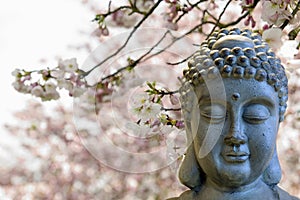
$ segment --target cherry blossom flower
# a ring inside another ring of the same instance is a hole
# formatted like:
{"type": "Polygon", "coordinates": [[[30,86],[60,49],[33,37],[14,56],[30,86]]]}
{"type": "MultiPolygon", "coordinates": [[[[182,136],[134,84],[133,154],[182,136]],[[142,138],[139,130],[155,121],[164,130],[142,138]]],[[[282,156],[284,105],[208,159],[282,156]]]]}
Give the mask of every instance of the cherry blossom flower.
{"type": "Polygon", "coordinates": [[[134,26],[137,21],[137,16],[135,15],[129,15],[130,11],[128,10],[120,10],[114,13],[113,12],[112,19],[113,23],[114,23],[118,26],[123,26],[121,27],[129,28],[133,26],[134,26]]]}
{"type": "Polygon", "coordinates": [[[78,97],[82,95],[82,94],[86,92],[87,89],[85,88],[78,87],[74,87],[72,91],[70,91],[69,95],[74,97],[78,97]]]}
{"type": "Polygon", "coordinates": [[[60,69],[67,72],[76,72],[74,71],[78,70],[78,66],[76,58],[70,58],[72,59],[61,60],[60,58],[58,66],[59,68],[60,69]]]}
{"type": "Polygon", "coordinates": [[[109,31],[107,27],[105,25],[105,28],[100,29],[102,35],[104,36],[108,36],[109,35],[109,31]]]}
{"type": "Polygon", "coordinates": [[[107,36],[109,35],[109,31],[106,25],[104,26],[100,26],[95,30],[92,32],[92,35],[95,35],[96,37],[107,36]]]}
{"type": "Polygon", "coordinates": [[[41,97],[43,101],[50,100],[57,100],[60,96],[58,92],[57,91],[57,85],[56,85],[52,82],[46,82],[45,87],[45,94],[42,96],[41,97]]]}
{"type": "Polygon", "coordinates": [[[146,102],[146,103],[140,106],[141,107],[136,107],[133,109],[133,113],[137,115],[138,118],[144,121],[146,121],[150,119],[156,118],[159,113],[160,113],[161,105],[156,103],[154,103],[146,102]]]}
{"type": "Polygon", "coordinates": [[[32,95],[37,97],[41,97],[44,96],[44,89],[39,85],[38,85],[32,89],[31,92],[32,95]]]}
{"type": "Polygon", "coordinates": [[[270,46],[273,50],[277,50],[281,47],[283,43],[281,39],[282,34],[282,30],[279,28],[271,28],[266,30],[265,30],[262,35],[262,37],[270,46]]]}
{"type": "Polygon", "coordinates": [[[179,98],[175,95],[171,95],[169,96],[171,104],[174,105],[178,105],[179,103],[179,98]]]}
{"type": "Polygon", "coordinates": [[[26,93],[24,94],[29,93],[30,93],[32,88],[30,87],[32,86],[25,85],[22,81],[18,80],[14,82],[13,81],[12,85],[15,89],[16,90],[21,93],[26,93]]]}
{"type": "Polygon", "coordinates": [[[247,27],[248,26],[251,24],[251,27],[254,28],[256,24],[256,22],[253,17],[254,16],[249,15],[247,19],[246,19],[244,23],[247,27]]]}
{"type": "Polygon", "coordinates": [[[52,70],[50,73],[51,76],[58,79],[63,79],[65,74],[65,71],[63,70],[52,70]]]}
{"type": "Polygon", "coordinates": [[[143,12],[147,12],[153,5],[154,4],[154,0],[137,0],[136,2],[136,6],[138,9],[139,10],[143,12]]]}
{"type": "Polygon", "coordinates": [[[52,82],[46,82],[45,87],[45,92],[48,93],[54,93],[56,90],[57,86],[52,82]]]}
{"type": "Polygon", "coordinates": [[[241,6],[242,5],[249,5],[253,4],[253,0],[242,0],[241,6]]]}
{"type": "Polygon", "coordinates": [[[178,120],[175,125],[178,129],[183,129],[185,127],[184,122],[185,121],[179,120],[178,120]]]}
{"type": "Polygon", "coordinates": [[[16,77],[16,78],[21,76],[21,70],[20,69],[15,69],[12,73],[11,72],[12,76],[16,77]]]}
{"type": "Polygon", "coordinates": [[[265,21],[269,23],[269,24],[273,24],[277,26],[280,26],[285,20],[290,18],[291,16],[291,11],[283,1],[274,1],[264,0],[262,4],[263,8],[262,8],[263,10],[261,18],[265,21]]]}
{"type": "Polygon", "coordinates": [[[137,116],[136,117],[144,122],[145,122],[148,120],[154,119],[157,117],[161,110],[161,105],[157,103],[154,103],[149,100],[149,96],[146,94],[138,94],[140,95],[136,95],[132,100],[132,113],[137,116]]]}
{"type": "Polygon", "coordinates": [[[58,79],[57,81],[57,85],[59,89],[63,89],[63,88],[70,91],[71,90],[73,89],[73,85],[70,81],[63,79],[58,79]]]}
{"type": "Polygon", "coordinates": [[[27,93],[39,98],[43,101],[55,100],[59,98],[60,96],[57,89],[65,89],[69,91],[69,95],[73,97],[78,97],[84,93],[88,86],[86,82],[81,76],[82,71],[78,69],[78,65],[75,58],[63,60],[60,59],[57,67],[53,69],[46,69],[35,71],[28,71],[16,69],[11,73],[15,77],[15,81],[12,86],[18,91],[22,93],[27,93]]]}

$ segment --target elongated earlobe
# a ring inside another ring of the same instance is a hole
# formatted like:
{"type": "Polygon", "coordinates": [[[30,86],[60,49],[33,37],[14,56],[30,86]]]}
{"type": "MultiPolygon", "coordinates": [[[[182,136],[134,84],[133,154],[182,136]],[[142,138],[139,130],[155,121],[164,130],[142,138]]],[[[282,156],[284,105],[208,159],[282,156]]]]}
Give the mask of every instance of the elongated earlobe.
{"type": "Polygon", "coordinates": [[[205,175],[204,173],[198,164],[198,163],[196,159],[193,143],[188,147],[186,154],[182,163],[179,170],[179,176],[178,174],[181,183],[193,190],[196,191],[200,189],[202,184],[203,183],[205,179],[205,175]]]}
{"type": "Polygon", "coordinates": [[[275,145],[275,148],[274,153],[269,165],[265,171],[264,170],[263,176],[263,180],[267,185],[272,186],[276,185],[280,182],[281,178],[281,169],[277,153],[277,149],[275,145]]]}

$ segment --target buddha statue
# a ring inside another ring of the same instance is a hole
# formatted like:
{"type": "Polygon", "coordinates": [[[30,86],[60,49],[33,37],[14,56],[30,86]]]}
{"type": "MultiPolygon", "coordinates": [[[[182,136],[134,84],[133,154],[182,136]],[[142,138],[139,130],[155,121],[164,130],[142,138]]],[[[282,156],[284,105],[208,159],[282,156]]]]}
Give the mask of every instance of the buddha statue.
{"type": "Polygon", "coordinates": [[[180,89],[182,110],[186,126],[188,146],[185,156],[179,170],[179,180],[190,189],[179,196],[171,199],[190,200],[251,200],[255,199],[264,200],[294,200],[299,199],[290,195],[277,185],[282,177],[276,147],[276,138],[280,122],[283,121],[288,95],[287,79],[284,68],[280,61],[259,34],[235,28],[230,30],[226,29],[214,32],[207,40],[202,43],[199,49],[188,62],[188,69],[183,70],[184,80],[180,89]]]}

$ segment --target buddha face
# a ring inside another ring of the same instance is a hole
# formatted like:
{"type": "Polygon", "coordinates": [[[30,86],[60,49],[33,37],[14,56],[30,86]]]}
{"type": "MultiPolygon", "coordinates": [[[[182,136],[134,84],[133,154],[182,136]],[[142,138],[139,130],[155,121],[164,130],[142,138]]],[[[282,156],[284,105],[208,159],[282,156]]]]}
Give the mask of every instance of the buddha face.
{"type": "MultiPolygon", "coordinates": [[[[274,89],[265,82],[260,82],[253,79],[233,79],[227,78],[223,79],[224,87],[215,85],[213,90],[209,90],[201,85],[196,88],[196,92],[199,100],[199,122],[197,132],[194,136],[194,147],[198,163],[203,170],[207,177],[207,181],[221,188],[236,188],[248,185],[252,183],[259,178],[267,167],[272,157],[274,152],[279,122],[279,104],[278,96],[274,89]],[[207,137],[213,137],[216,143],[206,155],[201,155],[201,148],[203,145],[203,141],[207,141],[207,137]],[[224,97],[220,94],[225,93],[224,97]]],[[[207,84],[214,84],[213,80],[207,84]]]]}

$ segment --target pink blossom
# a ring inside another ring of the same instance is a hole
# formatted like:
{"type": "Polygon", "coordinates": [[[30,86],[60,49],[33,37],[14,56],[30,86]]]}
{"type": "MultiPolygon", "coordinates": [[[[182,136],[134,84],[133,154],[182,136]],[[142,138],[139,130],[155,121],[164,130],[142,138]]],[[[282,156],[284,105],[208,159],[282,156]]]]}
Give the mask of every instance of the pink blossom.
{"type": "Polygon", "coordinates": [[[60,96],[56,89],[57,89],[57,85],[56,85],[52,82],[48,82],[50,81],[46,82],[45,87],[44,86],[45,91],[44,95],[41,97],[43,101],[53,100],[57,100],[60,96]]]}
{"type": "Polygon", "coordinates": [[[251,23],[251,27],[254,28],[256,24],[256,23],[253,17],[251,15],[249,16],[248,17],[245,21],[244,24],[247,26],[249,26],[251,23]]]}
{"type": "Polygon", "coordinates": [[[153,103],[149,98],[151,98],[146,94],[139,94],[135,96],[134,96],[131,101],[131,108],[132,112],[137,118],[142,120],[144,122],[148,120],[151,120],[156,119],[161,110],[161,105],[157,103],[153,103]]]}
{"type": "Polygon", "coordinates": [[[17,78],[19,78],[21,75],[21,70],[19,69],[15,69],[11,74],[17,78]]]}
{"type": "Polygon", "coordinates": [[[179,98],[175,95],[171,95],[169,96],[171,104],[174,105],[178,105],[179,103],[179,98]]]}
{"type": "Polygon", "coordinates": [[[51,76],[55,78],[60,79],[64,78],[65,72],[64,70],[51,70],[50,73],[51,76]]]}
{"type": "Polygon", "coordinates": [[[74,71],[78,70],[78,66],[76,58],[72,58],[70,59],[66,59],[64,60],[60,59],[59,62],[58,67],[62,70],[66,71],[67,72],[76,72],[74,71]]]}
{"type": "Polygon", "coordinates": [[[280,1],[274,1],[264,0],[262,6],[263,4],[263,10],[261,18],[265,21],[269,23],[271,25],[273,24],[277,26],[280,26],[285,20],[290,18],[291,16],[291,9],[287,8],[287,5],[285,4],[281,4],[284,2],[280,1]]]}
{"type": "Polygon", "coordinates": [[[136,15],[129,15],[130,12],[126,10],[120,10],[112,14],[112,19],[114,23],[118,26],[122,26],[126,28],[130,28],[130,27],[134,26],[137,20],[137,19],[136,15]]]}
{"type": "Polygon", "coordinates": [[[266,30],[270,28],[268,24],[265,24],[262,29],[265,31],[266,30]]]}
{"type": "Polygon", "coordinates": [[[147,12],[153,5],[154,4],[154,0],[137,0],[136,2],[136,6],[139,10],[143,12],[147,12]]]}
{"type": "Polygon", "coordinates": [[[282,35],[282,30],[279,28],[270,28],[272,29],[268,29],[263,32],[262,37],[270,46],[271,48],[275,50],[279,49],[282,45],[283,44],[282,41],[281,37],[282,35]]]}
{"type": "Polygon", "coordinates": [[[106,26],[105,28],[101,29],[101,32],[103,36],[108,36],[109,35],[109,31],[106,26]]]}
{"type": "Polygon", "coordinates": [[[22,86],[22,83],[20,81],[16,81],[12,83],[12,86],[16,89],[14,90],[20,91],[22,86]]]}
{"type": "Polygon", "coordinates": [[[32,91],[31,89],[31,94],[34,96],[39,97],[43,97],[44,95],[44,89],[39,85],[35,86],[37,87],[33,87],[32,91]]]}
{"type": "Polygon", "coordinates": [[[177,120],[175,126],[180,129],[184,128],[185,126],[183,121],[182,120],[178,120],[178,122],[177,120]]]}
{"type": "Polygon", "coordinates": [[[57,85],[59,89],[62,89],[63,88],[69,91],[73,89],[73,85],[71,81],[64,79],[60,79],[58,80],[57,81],[57,85]]]}

